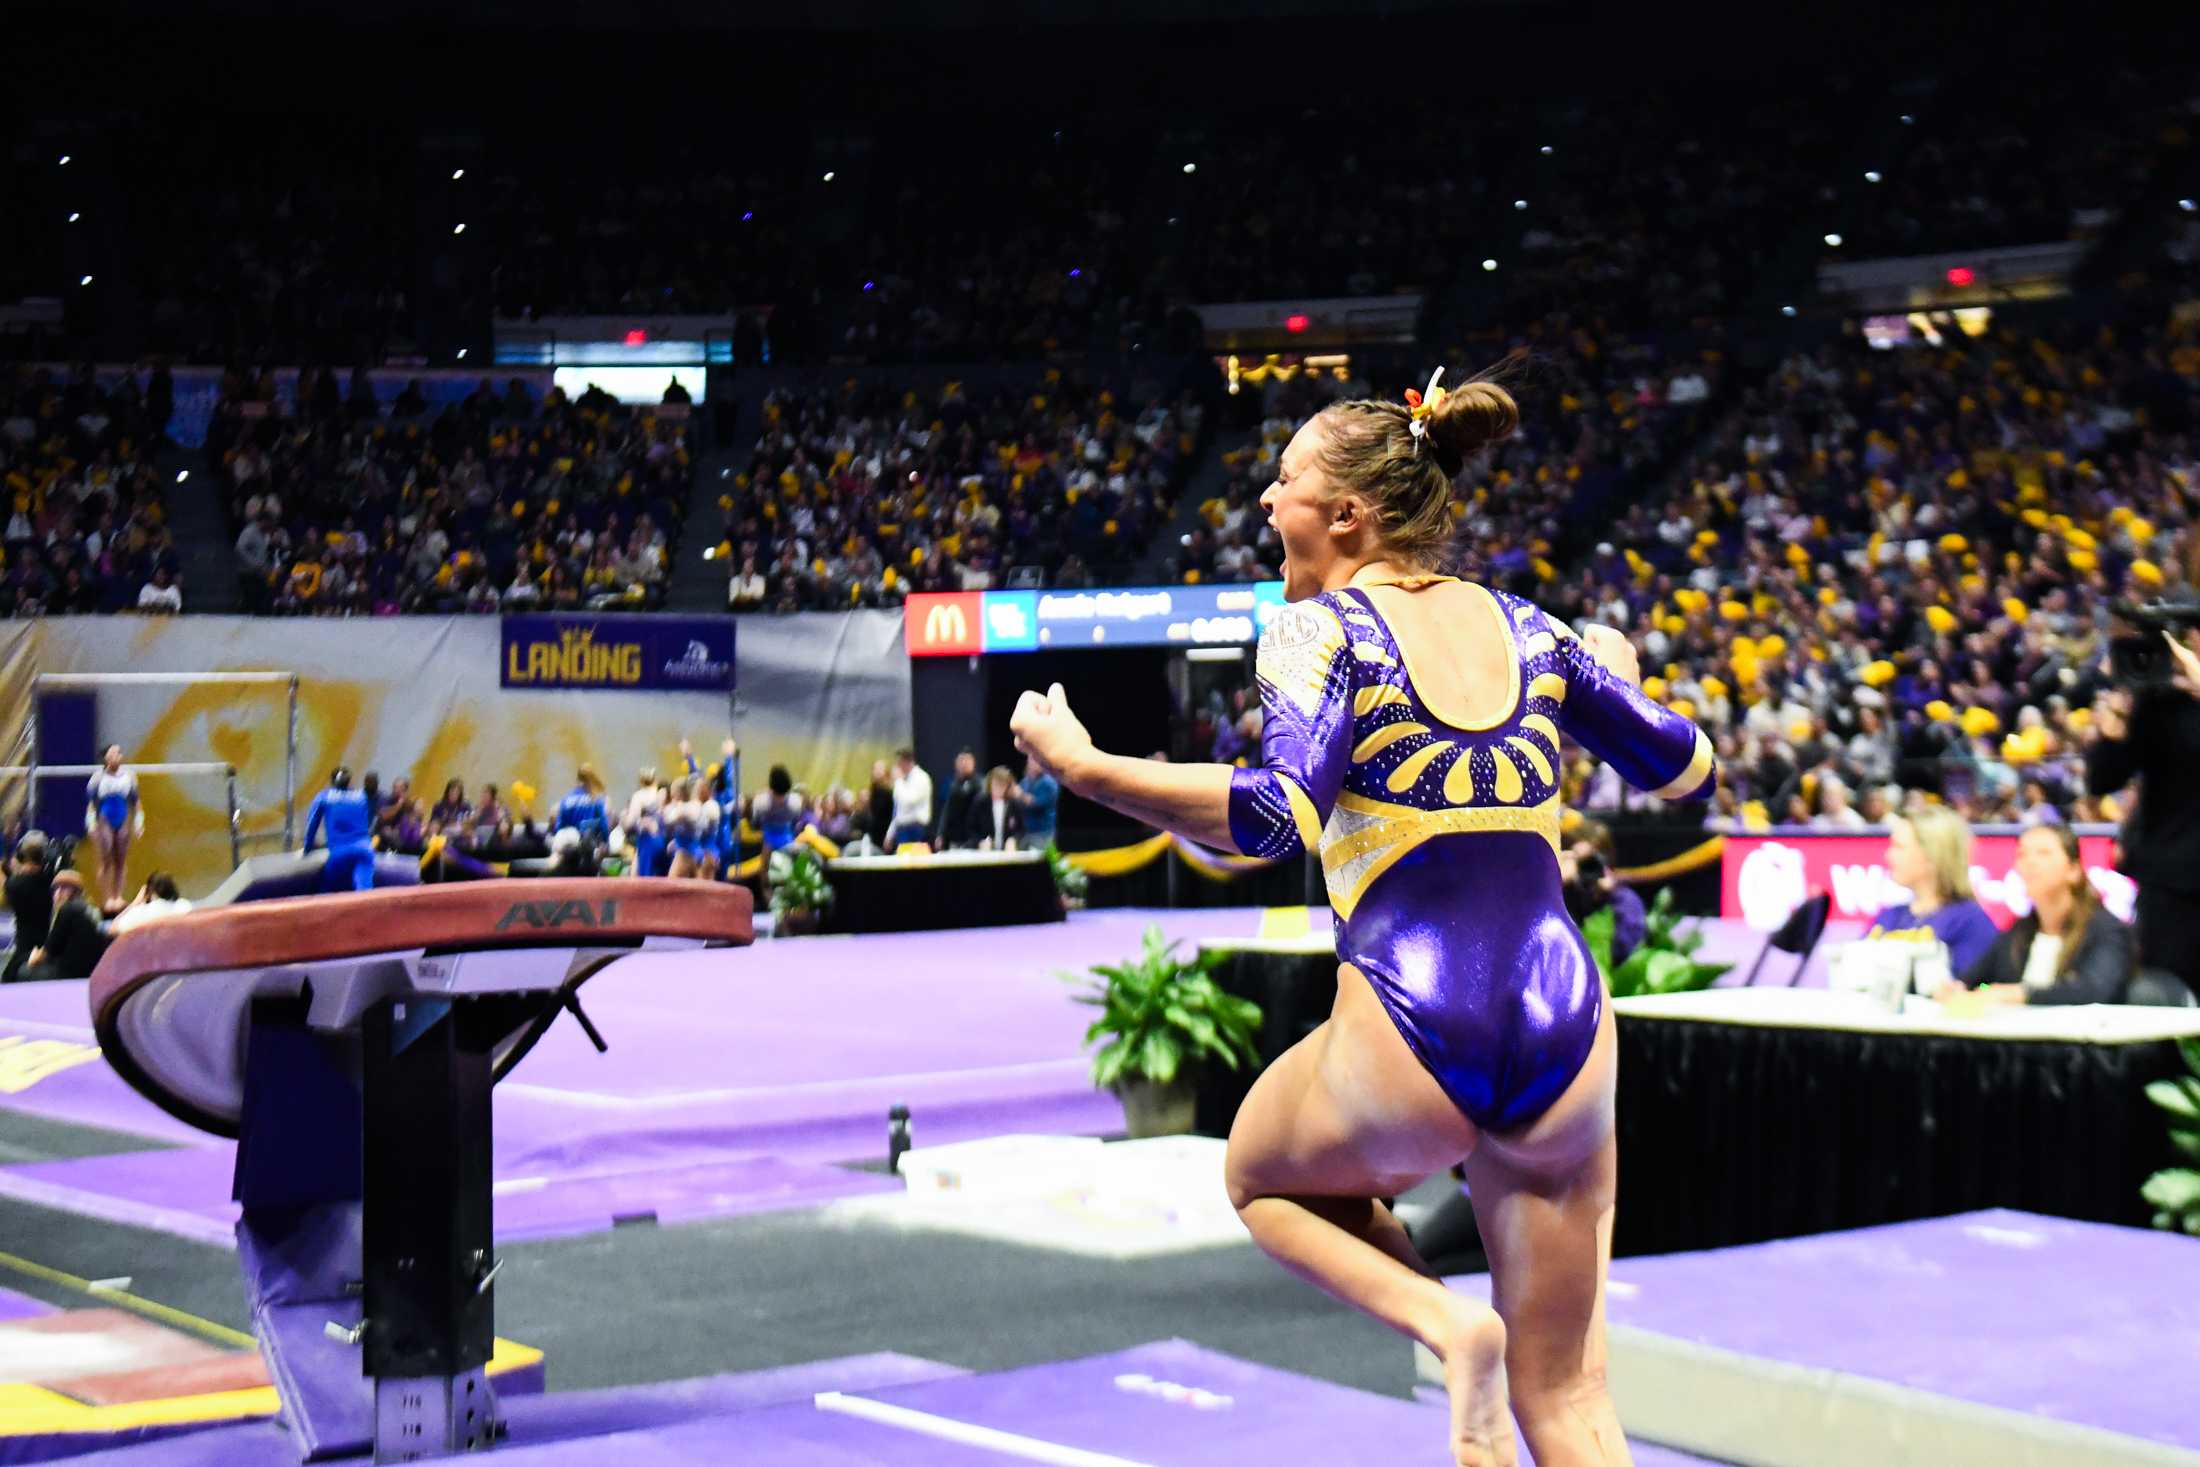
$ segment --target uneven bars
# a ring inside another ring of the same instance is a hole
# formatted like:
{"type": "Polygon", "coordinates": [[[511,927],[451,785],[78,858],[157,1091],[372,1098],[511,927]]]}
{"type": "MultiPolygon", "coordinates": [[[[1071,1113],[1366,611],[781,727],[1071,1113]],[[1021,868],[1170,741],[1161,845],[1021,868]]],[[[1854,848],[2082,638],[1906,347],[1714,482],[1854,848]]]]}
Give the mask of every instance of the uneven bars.
{"type": "Polygon", "coordinates": [[[295,681],[295,674],[284,672],[209,672],[205,673],[41,673],[35,675],[35,681],[47,686],[187,683],[238,684],[283,684],[295,681]]]}
{"type": "MultiPolygon", "coordinates": [[[[126,764],[125,769],[140,774],[190,775],[203,774],[235,774],[235,767],[223,762],[178,762],[170,763],[126,764]]],[[[14,776],[30,774],[64,776],[86,776],[103,771],[104,765],[40,765],[35,766],[19,765],[0,766],[0,776],[14,776]]]]}

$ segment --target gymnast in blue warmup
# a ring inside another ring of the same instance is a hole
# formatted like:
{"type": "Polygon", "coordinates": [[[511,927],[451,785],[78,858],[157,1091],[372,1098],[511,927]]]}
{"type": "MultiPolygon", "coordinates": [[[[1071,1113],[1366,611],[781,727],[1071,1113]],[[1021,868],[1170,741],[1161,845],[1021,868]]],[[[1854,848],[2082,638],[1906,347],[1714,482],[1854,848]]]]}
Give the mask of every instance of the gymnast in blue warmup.
{"type": "Polygon", "coordinates": [[[375,857],[370,837],[374,812],[367,794],[351,789],[352,773],[340,766],[331,772],[329,787],[316,796],[309,809],[303,849],[310,852],[317,836],[325,831],[328,854],[321,881],[323,891],[366,891],[373,887],[375,857]]]}
{"type": "Polygon", "coordinates": [[[575,788],[567,793],[556,808],[553,820],[553,833],[569,828],[577,829],[586,841],[599,842],[608,836],[608,818],[603,796],[604,784],[591,765],[584,763],[579,766],[575,788]]]}
{"type": "Polygon", "coordinates": [[[1451,1458],[1462,1467],[1502,1467],[1517,1460],[1510,1410],[1544,1467],[1630,1461],[1605,1380],[1604,1290],[1616,1193],[1614,1024],[1596,965],[1565,909],[1557,856],[1562,735],[1665,799],[1705,799],[1717,784],[1711,743],[1691,722],[1643,696],[1633,646],[1606,627],[1577,633],[1525,600],[1432,572],[1453,532],[1453,481],[1473,454],[1518,426],[1511,394],[1483,380],[1443,393],[1437,379],[1405,402],[1339,402],[1300,428],[1261,501],[1284,546],[1286,606],[1262,630],[1255,671],[1264,703],[1263,768],[1168,764],[1098,752],[1059,687],[1023,694],[1012,723],[1018,746],[1080,795],[1215,848],[1280,859],[1320,853],[1340,962],[1331,1018],[1266,1069],[1238,1112],[1225,1168],[1230,1195],[1255,1242],[1293,1272],[1425,1344],[1443,1361],[1451,1403],[1451,1458]],[[1461,1162],[1492,1269],[1494,1308],[1444,1288],[1382,1201],[1461,1162]]]}

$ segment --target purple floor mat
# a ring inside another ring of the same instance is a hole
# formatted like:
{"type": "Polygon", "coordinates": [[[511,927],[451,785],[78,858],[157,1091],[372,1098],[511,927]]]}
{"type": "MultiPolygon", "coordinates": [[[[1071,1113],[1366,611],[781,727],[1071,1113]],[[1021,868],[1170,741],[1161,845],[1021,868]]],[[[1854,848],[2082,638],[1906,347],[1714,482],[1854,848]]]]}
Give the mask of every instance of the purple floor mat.
{"type": "MultiPolygon", "coordinates": [[[[751,1422],[774,1407],[792,1405],[800,1415],[817,1415],[808,1402],[822,1390],[866,1391],[960,1376],[960,1368],[914,1357],[881,1352],[764,1370],[611,1390],[507,1397],[501,1402],[512,1430],[493,1460],[599,1462],[628,1460],[686,1462],[730,1460],[723,1455],[683,1456],[663,1445],[687,1435],[723,1442],[730,1424],[751,1422]],[[633,1441],[645,1441],[662,1455],[630,1458],[624,1454],[633,1441]],[[693,1422],[707,1426],[700,1434],[682,1432],[693,1422]]],[[[121,1467],[296,1467],[296,1445],[275,1422],[210,1428],[105,1452],[98,1459],[121,1467]]],[[[764,1437],[765,1454],[752,1456],[745,1435],[730,1461],[791,1463],[804,1460],[790,1445],[801,1438],[784,1430],[764,1437]]],[[[887,1457],[819,1456],[821,1462],[885,1461],[887,1457]]]]}
{"type": "MultiPolygon", "coordinates": [[[[2200,1359],[2200,1240],[2172,1234],[1994,1210],[1744,1247],[1614,1261],[1607,1310],[1612,1324],[1765,1359],[1871,1378],[1919,1391],[2191,1449],[2200,1448],[2200,1412],[2193,1407],[2193,1362],[2200,1359]]],[[[1450,1281],[1486,1296],[1486,1274],[1450,1281]]]]}
{"type": "Polygon", "coordinates": [[[867,1392],[959,1377],[968,1373],[959,1367],[888,1351],[742,1373],[718,1375],[635,1387],[557,1394],[529,1400],[514,1427],[514,1443],[570,1438],[587,1430],[612,1431],[755,1411],[770,1406],[809,1402],[821,1391],[867,1392]]]}
{"type": "MultiPolygon", "coordinates": [[[[934,1434],[969,1426],[1154,1467],[1199,1467],[1236,1461],[1392,1465],[1443,1460],[1445,1420],[1435,1409],[1273,1370],[1175,1340],[1083,1360],[985,1375],[964,1375],[900,1357],[867,1357],[741,1377],[511,1402],[512,1438],[496,1457],[517,1467],[618,1462],[624,1467],[737,1462],[746,1467],[994,1467],[1022,1456],[934,1434]],[[818,1388],[839,1390],[859,1412],[883,1406],[886,1420],[819,1408],[805,1394],[818,1388]],[[635,1420],[653,1416],[657,1424],[636,1429],[635,1420]]],[[[275,1467],[287,1445],[273,1427],[226,1428],[107,1455],[114,1467],[275,1467]]],[[[1640,1467],[1685,1467],[1699,1460],[1650,1448],[1637,1451],[1640,1467]]]]}
{"type": "MultiPolygon", "coordinates": [[[[1448,1416],[1417,1403],[1369,1393],[1241,1360],[1177,1339],[1098,1357],[862,1394],[873,1401],[1159,1467],[1228,1462],[1291,1462],[1391,1464],[1443,1460],[1448,1416]]],[[[1638,1467],[1688,1467],[1702,1459],[1638,1448],[1638,1467]]],[[[932,1460],[914,1453],[893,1459],[907,1463],[932,1460]]],[[[1534,1467],[1523,1451],[1522,1467],[1534,1467]]]]}
{"type": "MultiPolygon", "coordinates": [[[[1150,920],[1180,939],[1257,933],[1259,908],[1167,912],[1126,909],[1077,913],[1065,925],[771,941],[744,950],[648,953],[621,960],[587,985],[584,1001],[611,1048],[599,1055],[572,1023],[554,1027],[495,1100],[499,1235],[510,1238],[590,1231],[632,1214],[676,1222],[821,1202],[893,1185],[830,1163],[885,1157],[887,1108],[908,1104],[918,1145],[935,1145],[1016,1131],[1102,1135],[1122,1128],[1120,1103],[1091,1087],[1080,1040],[1089,1017],[1055,975],[1132,952],[1150,920]]],[[[177,1124],[128,1089],[103,1062],[62,1071],[0,1104],[55,1118],[180,1142],[186,1149],[0,1168],[0,1195],[226,1244],[236,1213],[229,1199],[233,1146],[177,1124]]],[[[81,982],[0,989],[0,1034],[90,1042],[81,982]]]]}
{"type": "Polygon", "coordinates": [[[0,1287],[0,1322],[37,1317],[57,1312],[55,1308],[28,1296],[0,1287]]]}

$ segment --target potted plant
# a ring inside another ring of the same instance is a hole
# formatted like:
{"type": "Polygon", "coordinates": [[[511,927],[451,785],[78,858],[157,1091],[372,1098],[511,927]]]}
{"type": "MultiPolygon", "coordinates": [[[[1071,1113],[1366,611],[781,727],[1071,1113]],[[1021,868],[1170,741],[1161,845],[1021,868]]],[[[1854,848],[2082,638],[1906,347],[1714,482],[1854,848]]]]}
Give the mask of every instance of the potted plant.
{"type": "Polygon", "coordinates": [[[1066,911],[1083,908],[1089,884],[1089,874],[1070,862],[1055,842],[1049,841],[1043,850],[1059,897],[1066,911]]]}
{"type": "Polygon", "coordinates": [[[823,862],[815,851],[800,845],[785,847],[772,853],[767,862],[775,935],[799,935],[816,932],[824,913],[836,896],[825,872],[823,862]]]}
{"type": "Polygon", "coordinates": [[[1085,1035],[1086,1046],[1105,1040],[1093,1058],[1094,1085],[1112,1090],[1123,1100],[1129,1136],[1137,1138],[1188,1133],[1192,1127],[1196,1076],[1199,1065],[1216,1061],[1234,1070],[1243,1062],[1258,1062],[1259,1005],[1224,992],[1211,975],[1227,954],[1207,951],[1188,959],[1176,956],[1177,943],[1165,942],[1158,923],[1146,927],[1140,952],[1125,963],[1095,965],[1086,975],[1063,975],[1088,986],[1076,999],[1102,1011],[1085,1035]]]}
{"type": "MultiPolygon", "coordinates": [[[[2190,1075],[2150,1082],[2145,1092],[2150,1100],[2168,1114],[2171,1145],[2188,1160],[2200,1165],[2200,1039],[2186,1038],[2177,1043],[2190,1075]]],[[[2142,1196],[2154,1209],[2152,1226],[2200,1237],[2200,1170],[2190,1166],[2164,1169],[2153,1174],[2142,1187],[2142,1196]]]]}
{"type": "Polygon", "coordinates": [[[1707,988],[1733,964],[1700,961],[1693,956],[1703,941],[1703,933],[1695,927],[1682,931],[1670,888],[1661,888],[1647,910],[1644,940],[1616,966],[1612,959],[1614,911],[1608,906],[1594,913],[1582,924],[1581,930],[1613,998],[1686,992],[1707,988]]]}

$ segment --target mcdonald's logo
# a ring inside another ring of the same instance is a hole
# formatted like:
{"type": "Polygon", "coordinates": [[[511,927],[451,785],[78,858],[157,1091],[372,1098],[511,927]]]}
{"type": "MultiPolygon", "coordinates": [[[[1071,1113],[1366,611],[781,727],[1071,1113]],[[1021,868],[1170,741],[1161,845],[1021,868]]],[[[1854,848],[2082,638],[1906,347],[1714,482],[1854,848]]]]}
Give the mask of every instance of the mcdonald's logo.
{"type": "Polygon", "coordinates": [[[983,628],[981,614],[981,592],[913,594],[905,602],[905,641],[911,657],[976,654],[983,650],[983,628]]]}

